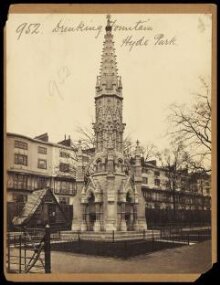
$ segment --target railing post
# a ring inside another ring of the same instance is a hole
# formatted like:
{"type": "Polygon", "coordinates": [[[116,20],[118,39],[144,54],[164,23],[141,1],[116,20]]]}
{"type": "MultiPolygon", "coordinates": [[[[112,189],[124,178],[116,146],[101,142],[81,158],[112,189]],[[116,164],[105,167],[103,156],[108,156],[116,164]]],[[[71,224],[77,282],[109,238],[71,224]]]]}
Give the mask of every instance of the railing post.
{"type": "Polygon", "coordinates": [[[10,253],[11,255],[10,250],[10,234],[8,231],[8,272],[10,272],[10,253]]]}
{"type": "Polygon", "coordinates": [[[21,262],[22,264],[21,257],[21,249],[22,243],[21,234],[20,232],[19,239],[19,273],[21,273],[21,262]]]}
{"type": "Polygon", "coordinates": [[[125,255],[124,255],[126,259],[128,256],[127,243],[126,239],[124,242],[124,246],[125,250],[124,249],[125,255]]]}
{"type": "Polygon", "coordinates": [[[152,247],[151,248],[153,252],[154,249],[154,241],[155,243],[154,238],[154,233],[152,229],[151,232],[151,239],[152,247]]]}
{"type": "Polygon", "coordinates": [[[44,243],[45,259],[45,273],[51,273],[51,256],[50,239],[50,226],[47,224],[45,228],[45,234],[44,243]]]}
{"type": "Polygon", "coordinates": [[[188,234],[188,246],[189,244],[189,232],[188,234]]]}
{"type": "Polygon", "coordinates": [[[113,229],[112,234],[112,238],[113,244],[115,242],[114,231],[113,229]]]}
{"type": "Polygon", "coordinates": [[[26,254],[27,246],[26,233],[24,229],[24,272],[26,272],[26,261],[27,257],[26,254]]]}
{"type": "Polygon", "coordinates": [[[143,239],[145,239],[145,228],[143,231],[143,239]]]}

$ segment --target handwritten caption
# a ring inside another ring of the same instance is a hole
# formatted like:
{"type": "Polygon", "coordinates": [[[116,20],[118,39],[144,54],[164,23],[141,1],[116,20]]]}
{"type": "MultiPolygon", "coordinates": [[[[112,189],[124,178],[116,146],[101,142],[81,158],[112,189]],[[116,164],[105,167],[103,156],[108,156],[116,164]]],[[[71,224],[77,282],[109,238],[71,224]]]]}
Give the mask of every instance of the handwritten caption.
{"type": "Polygon", "coordinates": [[[62,90],[62,86],[63,86],[67,79],[71,74],[71,73],[68,67],[66,66],[62,66],[57,72],[56,76],[54,76],[54,78],[49,81],[49,95],[52,96],[59,96],[60,99],[64,100],[61,90],[62,90]]]}
{"type": "MultiPolygon", "coordinates": [[[[136,47],[158,46],[162,47],[167,46],[177,46],[177,36],[175,35],[168,36],[161,32],[155,32],[150,19],[144,20],[139,20],[129,26],[119,25],[116,20],[112,21],[112,32],[122,32],[126,33],[121,42],[120,47],[127,47],[130,52],[136,47]]],[[[17,40],[19,40],[26,36],[38,36],[43,33],[47,32],[55,34],[73,33],[81,33],[90,32],[94,33],[95,39],[98,39],[105,27],[101,25],[93,25],[86,23],[82,21],[74,25],[67,24],[64,19],[60,19],[54,26],[45,31],[41,23],[31,23],[25,22],[18,25],[15,31],[17,35],[17,40]]]]}

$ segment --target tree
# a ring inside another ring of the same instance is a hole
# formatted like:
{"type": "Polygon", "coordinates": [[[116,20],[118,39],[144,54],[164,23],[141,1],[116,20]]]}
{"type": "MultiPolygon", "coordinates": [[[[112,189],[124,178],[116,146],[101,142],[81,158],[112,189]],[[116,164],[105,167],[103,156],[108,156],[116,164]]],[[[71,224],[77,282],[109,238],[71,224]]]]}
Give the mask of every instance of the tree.
{"type": "Polygon", "coordinates": [[[183,185],[179,184],[181,183],[180,177],[181,179],[181,172],[185,170],[187,170],[188,165],[187,162],[187,152],[185,151],[185,147],[183,143],[184,142],[177,141],[170,144],[170,149],[165,149],[161,152],[157,152],[158,159],[166,171],[166,175],[168,179],[168,185],[167,185],[170,189],[172,193],[173,201],[173,212],[174,222],[176,218],[176,191],[183,185]]]}
{"type": "Polygon", "coordinates": [[[210,89],[208,85],[203,78],[199,78],[202,86],[202,92],[198,92],[194,94],[195,103],[190,107],[183,105],[179,105],[175,104],[171,105],[170,109],[171,113],[168,117],[170,124],[170,129],[168,132],[172,140],[179,141],[184,141],[185,144],[187,144],[188,154],[188,162],[191,167],[200,170],[211,171],[210,163],[211,153],[211,114],[210,89]]]}
{"type": "Polygon", "coordinates": [[[87,149],[96,147],[95,146],[95,135],[93,130],[91,129],[93,128],[83,127],[78,127],[77,129],[77,133],[78,132],[80,136],[79,139],[81,142],[82,148],[87,149]]]}
{"type": "Polygon", "coordinates": [[[141,146],[141,151],[143,156],[146,162],[147,161],[148,161],[152,159],[156,158],[157,152],[158,154],[158,149],[156,145],[152,143],[149,143],[143,146],[141,146]]]}
{"type": "MultiPolygon", "coordinates": [[[[140,145],[140,148],[141,156],[146,160],[144,161],[148,161],[155,158],[158,151],[157,147],[153,143],[149,142],[144,145],[140,145]]],[[[135,152],[136,144],[131,138],[131,137],[127,135],[124,140],[123,143],[123,145],[124,153],[127,158],[131,158],[135,156],[135,152]]]]}
{"type": "MultiPolygon", "coordinates": [[[[77,131],[80,135],[79,139],[81,140],[81,144],[84,149],[93,148],[95,147],[95,142],[96,140],[95,135],[93,130],[87,127],[79,127],[78,126],[77,131]]],[[[123,140],[123,149],[125,156],[129,159],[134,156],[136,144],[131,138],[130,135],[126,135],[123,140]]],[[[152,143],[148,143],[145,145],[140,146],[141,154],[144,158],[145,160],[149,160],[155,158],[157,151],[158,151],[156,146],[152,143]]]]}

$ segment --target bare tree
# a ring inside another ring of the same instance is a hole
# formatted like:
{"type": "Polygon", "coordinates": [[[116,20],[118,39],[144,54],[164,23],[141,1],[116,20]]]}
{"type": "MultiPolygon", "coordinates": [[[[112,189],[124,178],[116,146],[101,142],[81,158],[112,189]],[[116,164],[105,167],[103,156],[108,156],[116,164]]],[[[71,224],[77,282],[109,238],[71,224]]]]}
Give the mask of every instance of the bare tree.
{"type": "Polygon", "coordinates": [[[127,158],[131,158],[134,154],[135,148],[135,146],[130,136],[128,135],[126,135],[123,140],[123,149],[124,153],[127,158]]]}
{"type": "Polygon", "coordinates": [[[179,141],[174,143],[174,142],[170,144],[170,149],[165,148],[162,152],[158,152],[157,155],[159,161],[166,171],[166,175],[168,179],[168,186],[172,192],[173,200],[174,219],[175,219],[176,213],[176,192],[181,186],[181,180],[180,182],[181,175],[181,171],[187,170],[188,166],[187,159],[187,152],[185,151],[185,147],[183,143],[179,141]]]}
{"type": "Polygon", "coordinates": [[[77,127],[77,131],[79,134],[80,135],[79,140],[81,140],[81,144],[84,149],[94,148],[95,146],[95,135],[93,130],[91,129],[93,128],[83,127],[77,127]]]}
{"type": "MultiPolygon", "coordinates": [[[[149,142],[148,143],[140,145],[140,149],[141,155],[145,160],[146,161],[156,158],[156,155],[158,151],[157,147],[153,143],[149,142]]],[[[136,144],[131,138],[128,134],[123,141],[124,152],[126,156],[127,157],[129,158],[134,157],[135,153],[136,144]]]]}
{"type": "Polygon", "coordinates": [[[147,161],[148,161],[152,159],[156,158],[158,151],[158,149],[156,145],[152,143],[147,143],[149,144],[146,144],[142,146],[141,147],[141,151],[143,156],[146,162],[147,161]]]}
{"type": "Polygon", "coordinates": [[[170,129],[168,132],[172,139],[182,141],[187,144],[190,155],[189,160],[190,165],[198,169],[202,169],[208,171],[210,171],[208,160],[210,160],[211,150],[211,114],[210,89],[209,87],[203,78],[200,78],[201,83],[203,92],[199,93],[194,93],[196,101],[191,107],[184,105],[178,105],[174,104],[170,106],[171,113],[168,118],[170,123],[170,129]]]}

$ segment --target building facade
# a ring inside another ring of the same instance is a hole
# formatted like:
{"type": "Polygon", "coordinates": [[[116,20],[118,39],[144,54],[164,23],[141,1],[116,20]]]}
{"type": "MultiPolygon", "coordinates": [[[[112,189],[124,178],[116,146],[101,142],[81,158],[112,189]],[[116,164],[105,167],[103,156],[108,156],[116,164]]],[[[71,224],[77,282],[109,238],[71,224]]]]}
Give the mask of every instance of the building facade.
{"type": "Polygon", "coordinates": [[[27,200],[27,195],[38,189],[48,188],[52,189],[58,201],[65,204],[72,204],[72,200],[76,192],[75,172],[76,170],[76,157],[75,152],[71,146],[67,144],[68,140],[58,143],[57,144],[48,142],[48,138],[46,134],[42,136],[33,139],[26,136],[16,134],[8,133],[6,139],[6,163],[7,171],[6,175],[7,187],[7,201],[24,202],[27,200]]]}
{"type": "Polygon", "coordinates": [[[175,183],[175,188],[171,186],[170,176],[167,169],[164,167],[158,167],[155,160],[151,162],[146,162],[142,163],[142,175],[143,179],[142,184],[142,189],[146,204],[146,215],[149,227],[165,226],[169,224],[193,224],[210,225],[211,221],[211,191],[210,176],[203,173],[189,173],[186,169],[178,171],[178,174],[175,183]]]}

